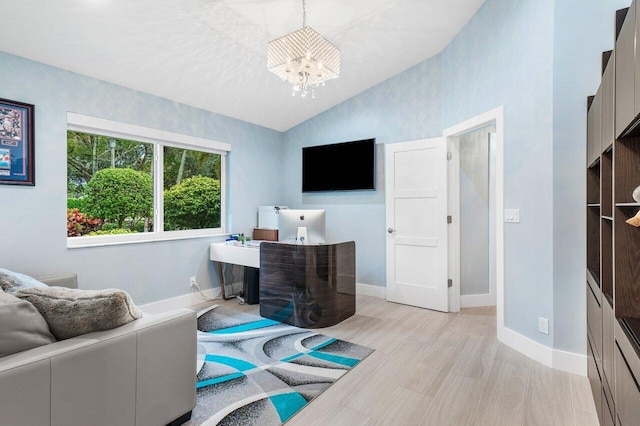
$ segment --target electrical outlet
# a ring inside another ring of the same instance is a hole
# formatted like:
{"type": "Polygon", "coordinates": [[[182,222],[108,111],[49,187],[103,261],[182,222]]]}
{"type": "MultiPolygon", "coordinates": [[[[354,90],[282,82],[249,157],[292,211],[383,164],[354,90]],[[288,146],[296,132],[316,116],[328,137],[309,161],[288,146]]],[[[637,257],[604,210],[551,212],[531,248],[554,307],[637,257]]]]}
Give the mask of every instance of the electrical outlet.
{"type": "Polygon", "coordinates": [[[510,223],[520,223],[520,210],[518,209],[505,209],[504,212],[504,218],[505,222],[510,223]]]}
{"type": "Polygon", "coordinates": [[[539,332],[546,334],[549,334],[549,321],[547,318],[539,317],[539,332]]]}
{"type": "Polygon", "coordinates": [[[193,288],[197,288],[198,284],[197,283],[196,278],[197,277],[193,276],[191,277],[190,278],[190,287],[193,288]]]}

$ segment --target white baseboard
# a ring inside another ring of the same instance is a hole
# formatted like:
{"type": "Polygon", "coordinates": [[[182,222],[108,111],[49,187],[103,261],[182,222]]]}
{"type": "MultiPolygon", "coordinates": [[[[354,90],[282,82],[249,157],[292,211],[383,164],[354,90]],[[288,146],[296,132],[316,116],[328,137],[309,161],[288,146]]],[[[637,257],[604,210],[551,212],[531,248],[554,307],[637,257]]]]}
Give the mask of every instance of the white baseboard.
{"type": "Polygon", "coordinates": [[[559,370],[583,376],[587,376],[587,356],[555,349],[554,348],[552,358],[553,368],[559,370]]]}
{"type": "Polygon", "coordinates": [[[370,285],[368,284],[356,283],[356,294],[361,295],[370,296],[379,298],[386,299],[386,288],[384,287],[370,285]]]}
{"type": "Polygon", "coordinates": [[[552,367],[552,355],[553,349],[545,345],[541,344],[514,331],[508,328],[504,327],[502,329],[498,328],[498,339],[510,347],[536,361],[541,363],[546,366],[552,367]]]}
{"type": "Polygon", "coordinates": [[[475,294],[471,295],[460,295],[460,307],[463,308],[471,307],[490,306],[495,306],[496,304],[495,297],[490,294],[475,294]]]}
{"type": "Polygon", "coordinates": [[[587,356],[551,348],[524,336],[510,329],[504,327],[498,330],[498,339],[513,349],[546,366],[555,369],[584,376],[587,376],[587,356]]]}
{"type": "Polygon", "coordinates": [[[143,305],[139,308],[144,312],[152,314],[163,312],[178,308],[187,308],[197,304],[203,303],[207,301],[204,297],[211,298],[216,298],[220,297],[220,289],[218,288],[203,290],[202,294],[195,292],[143,305]]]}

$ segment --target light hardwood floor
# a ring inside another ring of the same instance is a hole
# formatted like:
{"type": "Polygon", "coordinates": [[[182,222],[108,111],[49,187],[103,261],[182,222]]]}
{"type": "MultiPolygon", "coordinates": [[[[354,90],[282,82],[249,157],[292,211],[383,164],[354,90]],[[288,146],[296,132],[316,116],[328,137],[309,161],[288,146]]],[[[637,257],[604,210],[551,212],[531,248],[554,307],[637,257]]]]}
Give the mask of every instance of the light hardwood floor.
{"type": "MultiPolygon", "coordinates": [[[[363,361],[292,418],[286,426],[335,425],[553,425],[599,425],[587,378],[550,369],[509,348],[497,341],[494,308],[469,308],[455,314],[446,314],[387,302],[379,298],[358,296],[356,315],[335,326],[316,330],[327,335],[374,348],[375,352],[363,361]]],[[[258,305],[240,305],[233,300],[217,303],[246,312],[258,312],[258,305]]]]}

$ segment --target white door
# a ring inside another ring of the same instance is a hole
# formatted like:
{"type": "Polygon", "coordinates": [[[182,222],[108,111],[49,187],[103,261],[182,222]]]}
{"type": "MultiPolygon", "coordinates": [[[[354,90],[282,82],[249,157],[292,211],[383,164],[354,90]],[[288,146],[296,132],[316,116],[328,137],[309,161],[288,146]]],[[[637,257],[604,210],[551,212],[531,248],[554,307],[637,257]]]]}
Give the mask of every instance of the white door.
{"type": "Polygon", "coordinates": [[[385,174],[387,241],[386,247],[387,291],[387,301],[395,302],[447,312],[449,307],[448,298],[448,273],[447,174],[447,147],[446,138],[430,139],[385,145],[385,174]]]}

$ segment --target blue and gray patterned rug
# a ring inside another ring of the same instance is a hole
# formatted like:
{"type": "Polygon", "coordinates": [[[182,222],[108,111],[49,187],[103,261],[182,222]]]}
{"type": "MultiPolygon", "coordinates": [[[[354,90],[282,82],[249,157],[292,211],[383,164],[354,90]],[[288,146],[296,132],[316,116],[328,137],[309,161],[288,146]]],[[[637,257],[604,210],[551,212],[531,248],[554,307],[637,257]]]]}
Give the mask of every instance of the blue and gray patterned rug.
{"type": "Polygon", "coordinates": [[[198,425],[279,425],[285,422],[314,398],[374,351],[369,348],[328,337],[310,330],[302,329],[252,315],[231,310],[224,307],[217,307],[198,313],[198,351],[197,404],[192,415],[192,422],[198,425]]]}

